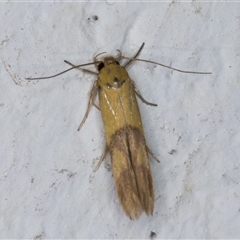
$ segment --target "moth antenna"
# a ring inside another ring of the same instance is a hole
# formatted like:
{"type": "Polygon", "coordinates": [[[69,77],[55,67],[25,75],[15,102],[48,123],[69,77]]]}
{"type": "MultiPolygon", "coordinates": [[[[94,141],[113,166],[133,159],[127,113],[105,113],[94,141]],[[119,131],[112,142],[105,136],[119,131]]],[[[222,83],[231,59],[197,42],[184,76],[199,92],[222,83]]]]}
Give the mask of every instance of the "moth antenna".
{"type": "Polygon", "coordinates": [[[116,61],[118,61],[119,62],[122,58],[123,57],[122,52],[118,49],[117,48],[118,53],[119,53],[117,57],[116,56],[116,61]]]}
{"type": "Polygon", "coordinates": [[[129,59],[131,61],[137,61],[146,62],[158,65],[169,69],[183,73],[201,74],[213,74],[210,72],[204,72],[188,71],[182,70],[168,66],[160,63],[148,60],[141,59],[135,58],[121,57],[124,59],[129,59]]]}
{"type": "Polygon", "coordinates": [[[78,65],[74,66],[68,69],[57,74],[45,77],[35,78],[24,78],[27,80],[40,80],[53,78],[65,73],[73,69],[78,68],[85,66],[91,65],[101,62],[99,61],[95,62],[94,62],[78,65]]]}
{"type": "MultiPolygon", "coordinates": [[[[77,70],[82,70],[80,71],[85,72],[91,74],[97,75],[98,73],[92,71],[87,69],[86,69],[81,68],[77,70]]],[[[75,65],[66,60],[63,61],[73,67],[75,67],[75,65]]]]}
{"type": "Polygon", "coordinates": [[[100,63],[102,61],[98,61],[97,58],[99,56],[106,53],[107,52],[102,52],[100,53],[95,56],[94,55],[94,59],[93,57],[95,64],[96,62],[100,63]]]}
{"type": "Polygon", "coordinates": [[[125,68],[129,65],[130,65],[133,60],[136,59],[137,56],[139,55],[143,48],[145,44],[144,42],[143,42],[137,53],[131,58],[127,58],[123,57],[122,55],[123,60],[125,58],[125,59],[129,59],[130,60],[126,63],[125,63],[123,67],[125,67],[125,68]]]}

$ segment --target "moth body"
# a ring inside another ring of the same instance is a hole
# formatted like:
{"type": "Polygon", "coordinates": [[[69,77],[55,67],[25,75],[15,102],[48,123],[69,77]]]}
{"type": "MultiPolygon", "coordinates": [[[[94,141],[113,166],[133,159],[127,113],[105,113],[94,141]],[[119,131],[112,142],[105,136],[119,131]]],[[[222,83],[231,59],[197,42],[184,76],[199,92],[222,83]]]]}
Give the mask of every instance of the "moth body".
{"type": "Polygon", "coordinates": [[[65,60],[65,63],[71,65],[71,68],[51,76],[38,78],[25,78],[29,80],[47,79],[56,77],[73,69],[78,68],[82,71],[97,75],[98,79],[94,83],[90,95],[87,110],[78,128],[79,131],[87,119],[91,106],[95,105],[94,101],[97,94],[99,98],[99,105],[103,121],[105,131],[106,143],[104,151],[95,169],[95,171],[99,168],[107,153],[109,151],[111,158],[111,162],[114,179],[118,197],[125,213],[132,219],[138,219],[140,215],[144,212],[148,215],[152,215],[154,207],[154,192],[152,176],[148,156],[148,152],[156,161],[160,162],[157,158],[146,145],[142,123],[138,105],[136,95],[146,104],[153,106],[157,106],[156,104],[150,103],[145,100],[137,89],[134,83],[130,78],[125,68],[130,65],[135,60],[154,64],[184,73],[205,74],[211,74],[211,72],[195,72],[182,70],[152,61],[137,58],[144,46],[144,42],[134,57],[130,58],[124,57],[118,49],[119,55],[117,58],[110,56],[106,57],[101,61],[97,60],[98,55],[94,58],[94,62],[77,65],[75,65],[65,60]],[[82,68],[93,64],[97,67],[98,73],[82,68]],[[123,59],[128,59],[128,62],[121,67],[117,61],[123,59]]]}
{"type": "Polygon", "coordinates": [[[141,118],[135,92],[135,87],[125,68],[119,65],[114,58],[110,61],[103,60],[107,65],[101,68],[98,76],[98,87],[99,103],[105,131],[106,142],[111,158],[111,162],[114,179],[118,197],[126,215],[133,219],[138,219],[143,211],[148,215],[152,215],[154,206],[154,194],[153,183],[144,134],[141,118]]]}

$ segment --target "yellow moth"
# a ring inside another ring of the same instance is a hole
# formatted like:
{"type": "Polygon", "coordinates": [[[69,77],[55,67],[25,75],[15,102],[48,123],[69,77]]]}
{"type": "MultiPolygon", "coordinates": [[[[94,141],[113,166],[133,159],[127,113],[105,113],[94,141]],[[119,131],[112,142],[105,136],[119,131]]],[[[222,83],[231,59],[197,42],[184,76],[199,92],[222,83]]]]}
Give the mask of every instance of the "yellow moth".
{"type": "Polygon", "coordinates": [[[144,46],[144,42],[134,57],[130,58],[124,57],[118,49],[119,55],[116,57],[109,56],[105,57],[101,60],[97,60],[98,55],[94,58],[94,62],[80,65],[74,65],[68,61],[64,61],[73,67],[53,76],[38,78],[27,78],[27,80],[32,80],[45,79],[55,77],[72,69],[77,68],[83,71],[97,75],[97,79],[94,83],[90,95],[87,110],[83,119],[78,128],[80,130],[88,116],[91,106],[95,105],[94,101],[97,94],[99,98],[99,108],[101,113],[105,131],[106,143],[104,151],[95,170],[96,171],[104,159],[108,151],[111,157],[111,163],[117,194],[120,202],[126,215],[132,220],[137,219],[144,212],[148,215],[152,215],[154,208],[154,192],[153,181],[148,156],[149,154],[158,161],[159,161],[146,144],[142,122],[136,97],[137,96],[145,103],[154,106],[158,106],[148,102],[144,99],[127,73],[126,68],[134,61],[143,61],[152,63],[185,73],[211,74],[204,72],[194,72],[184,71],[170,67],[151,61],[142,60],[137,58],[144,46]],[[80,68],[93,64],[98,68],[98,74],[89,70],[80,68]],[[118,63],[124,58],[129,60],[122,66],[118,63]]]}

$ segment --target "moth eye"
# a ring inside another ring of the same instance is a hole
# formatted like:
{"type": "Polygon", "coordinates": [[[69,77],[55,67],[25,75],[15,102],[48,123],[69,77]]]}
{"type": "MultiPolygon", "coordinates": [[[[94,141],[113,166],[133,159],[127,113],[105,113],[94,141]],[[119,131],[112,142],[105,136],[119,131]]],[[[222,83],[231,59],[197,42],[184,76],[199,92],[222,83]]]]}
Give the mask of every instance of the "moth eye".
{"type": "Polygon", "coordinates": [[[101,62],[100,63],[98,66],[98,71],[100,71],[103,67],[104,69],[104,64],[105,63],[101,62]]]}
{"type": "Polygon", "coordinates": [[[118,61],[115,61],[117,65],[120,65],[118,61]]]}

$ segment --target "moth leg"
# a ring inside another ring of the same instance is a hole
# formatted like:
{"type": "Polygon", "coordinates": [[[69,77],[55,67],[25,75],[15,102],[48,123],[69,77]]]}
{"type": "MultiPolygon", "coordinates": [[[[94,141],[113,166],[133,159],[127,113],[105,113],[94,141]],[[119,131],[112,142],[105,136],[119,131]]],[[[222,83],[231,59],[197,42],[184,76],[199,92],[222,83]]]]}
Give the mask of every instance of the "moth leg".
{"type": "MultiPolygon", "coordinates": [[[[85,72],[96,75],[98,74],[90,70],[81,68],[76,68],[84,72],[85,72]]],[[[73,67],[77,66],[73,64],[66,60],[64,60],[64,62],[73,67]]]]}
{"type": "MultiPolygon", "coordinates": [[[[85,72],[96,75],[98,74],[92,71],[87,69],[81,69],[83,68],[79,69],[80,70],[84,72],[85,72]]],[[[63,61],[73,67],[75,67],[75,65],[66,60],[63,61]]],[[[100,109],[94,102],[93,104],[99,111],[100,109]]]]}
{"type": "Polygon", "coordinates": [[[156,156],[147,145],[146,147],[147,151],[159,164],[160,162],[160,161],[156,156]]]}
{"type": "Polygon", "coordinates": [[[96,172],[99,168],[104,159],[105,159],[108,149],[107,143],[106,142],[104,149],[104,150],[98,162],[98,163],[93,172],[96,172]]]}
{"type": "Polygon", "coordinates": [[[142,43],[142,44],[138,51],[128,62],[123,65],[124,68],[128,67],[132,62],[132,60],[133,62],[135,58],[139,55],[145,44],[146,43],[142,43]]]}
{"type": "Polygon", "coordinates": [[[134,88],[134,90],[136,94],[141,100],[142,102],[148,105],[153,106],[157,106],[157,104],[151,103],[145,100],[142,96],[138,89],[137,89],[135,84],[132,80],[131,82],[134,88]]]}
{"type": "Polygon", "coordinates": [[[100,112],[100,107],[98,106],[94,103],[93,104],[100,112]]]}
{"type": "Polygon", "coordinates": [[[88,116],[91,106],[94,105],[94,100],[97,93],[98,87],[98,82],[97,79],[94,83],[94,84],[91,90],[88,104],[87,110],[82,121],[79,126],[77,130],[80,131],[81,128],[85,122],[88,116]]]}

